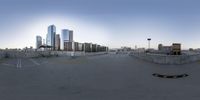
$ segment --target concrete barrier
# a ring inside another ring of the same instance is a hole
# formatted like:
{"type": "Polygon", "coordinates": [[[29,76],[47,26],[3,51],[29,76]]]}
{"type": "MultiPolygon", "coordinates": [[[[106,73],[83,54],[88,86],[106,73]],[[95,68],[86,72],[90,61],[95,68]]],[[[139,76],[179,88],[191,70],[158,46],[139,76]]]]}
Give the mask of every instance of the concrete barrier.
{"type": "Polygon", "coordinates": [[[106,52],[96,52],[92,53],[86,53],[85,56],[95,56],[109,54],[106,52]]]}
{"type": "Polygon", "coordinates": [[[166,55],[158,54],[142,53],[130,53],[130,55],[143,60],[155,63],[162,64],[183,64],[190,63],[198,61],[200,61],[200,54],[186,55],[166,55]]]}
{"type": "Polygon", "coordinates": [[[1,60],[4,56],[4,55],[3,51],[0,51],[0,58],[1,60]]]}
{"type": "Polygon", "coordinates": [[[95,52],[89,53],[79,52],[63,51],[25,51],[27,52],[21,51],[0,51],[0,59],[3,58],[20,58],[18,57],[23,58],[38,57],[43,57],[58,56],[92,56],[106,54],[106,52],[95,52]]]}

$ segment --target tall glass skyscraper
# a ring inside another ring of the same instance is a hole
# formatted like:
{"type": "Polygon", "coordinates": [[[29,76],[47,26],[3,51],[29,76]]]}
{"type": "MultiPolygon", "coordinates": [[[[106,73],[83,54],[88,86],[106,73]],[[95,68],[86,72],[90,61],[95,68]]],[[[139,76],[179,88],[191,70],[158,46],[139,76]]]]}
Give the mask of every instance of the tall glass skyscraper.
{"type": "Polygon", "coordinates": [[[61,49],[64,50],[64,43],[67,42],[73,42],[73,31],[72,30],[64,29],[63,28],[61,35],[61,49]]]}
{"type": "Polygon", "coordinates": [[[69,42],[73,42],[73,31],[71,30],[69,30],[69,42]]]}
{"type": "Polygon", "coordinates": [[[36,36],[36,49],[38,49],[42,44],[42,37],[40,36],[36,36]]]}
{"type": "Polygon", "coordinates": [[[46,41],[48,43],[45,43],[49,46],[52,46],[52,49],[55,50],[55,41],[56,29],[55,25],[51,25],[48,27],[48,31],[46,41]]]}

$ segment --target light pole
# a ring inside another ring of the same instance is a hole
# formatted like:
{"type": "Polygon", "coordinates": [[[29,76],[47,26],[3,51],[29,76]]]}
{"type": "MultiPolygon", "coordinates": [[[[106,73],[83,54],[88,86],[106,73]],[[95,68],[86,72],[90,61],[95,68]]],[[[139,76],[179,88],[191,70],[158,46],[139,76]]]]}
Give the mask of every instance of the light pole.
{"type": "Polygon", "coordinates": [[[147,38],[148,42],[148,49],[150,49],[150,44],[151,38],[147,38]]]}

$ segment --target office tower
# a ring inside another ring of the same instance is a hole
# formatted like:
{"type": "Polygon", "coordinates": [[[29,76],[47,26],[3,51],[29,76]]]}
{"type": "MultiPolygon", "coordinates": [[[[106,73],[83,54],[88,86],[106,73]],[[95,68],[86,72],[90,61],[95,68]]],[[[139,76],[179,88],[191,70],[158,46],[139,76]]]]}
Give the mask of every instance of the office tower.
{"type": "Polygon", "coordinates": [[[73,42],[73,31],[71,30],[69,30],[69,42],[73,42]]]}
{"type": "Polygon", "coordinates": [[[45,43],[49,46],[52,46],[52,49],[55,50],[55,41],[56,29],[55,25],[51,25],[48,27],[48,31],[46,41],[48,43],[45,43]]]}
{"type": "Polygon", "coordinates": [[[45,39],[43,39],[43,45],[46,45],[45,39]]]}
{"type": "Polygon", "coordinates": [[[39,48],[42,44],[42,37],[40,36],[36,36],[36,49],[40,49],[39,48]]]}
{"type": "Polygon", "coordinates": [[[65,42],[69,42],[68,31],[67,29],[63,29],[61,33],[61,49],[64,50],[64,44],[65,42]]]}
{"type": "MultiPolygon", "coordinates": [[[[64,44],[73,44],[71,43],[65,43],[68,42],[73,42],[73,31],[72,30],[64,29],[63,28],[61,35],[61,49],[64,50],[64,44]]],[[[72,50],[72,48],[69,49],[72,50]]],[[[72,47],[71,45],[70,47],[72,47]]]]}
{"type": "Polygon", "coordinates": [[[60,50],[60,35],[58,34],[56,34],[55,43],[55,50],[60,50]]]}
{"type": "Polygon", "coordinates": [[[74,42],[64,42],[64,49],[62,50],[69,51],[74,51],[73,46],[74,48],[74,42]]]}

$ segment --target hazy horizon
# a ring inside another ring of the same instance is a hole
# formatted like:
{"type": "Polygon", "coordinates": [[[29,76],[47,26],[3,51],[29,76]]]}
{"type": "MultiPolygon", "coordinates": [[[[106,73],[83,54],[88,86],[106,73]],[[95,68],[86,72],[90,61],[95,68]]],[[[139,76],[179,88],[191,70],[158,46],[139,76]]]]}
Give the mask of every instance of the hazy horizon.
{"type": "Polygon", "coordinates": [[[0,28],[1,26],[0,48],[22,48],[28,46],[28,47],[32,46],[35,47],[35,43],[36,35],[39,35],[46,39],[47,29],[48,25],[54,24],[56,27],[57,34],[61,34],[61,29],[69,29],[74,31],[74,40],[78,42],[89,42],[96,43],[102,45],[108,46],[110,48],[118,48],[122,46],[128,46],[133,48],[137,45],[138,48],[143,47],[147,48],[148,45],[147,38],[152,38],[151,45],[152,48],[157,48],[158,44],[162,43],[164,45],[170,45],[175,42],[176,43],[181,43],[183,49],[192,48],[200,48],[200,33],[200,15],[199,13],[200,9],[199,5],[200,1],[196,0],[59,0],[55,1],[45,0],[1,0],[0,3],[0,28]]]}

